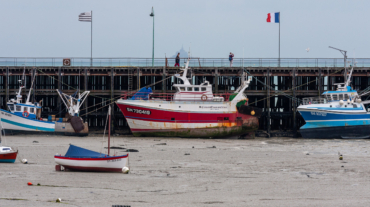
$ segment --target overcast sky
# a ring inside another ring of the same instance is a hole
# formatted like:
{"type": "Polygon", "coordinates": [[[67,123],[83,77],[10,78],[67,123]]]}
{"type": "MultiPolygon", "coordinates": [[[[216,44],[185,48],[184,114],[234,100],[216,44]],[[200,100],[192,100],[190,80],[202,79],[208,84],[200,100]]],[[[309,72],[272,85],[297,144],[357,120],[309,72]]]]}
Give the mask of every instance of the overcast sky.
{"type": "Polygon", "coordinates": [[[244,47],[244,58],[278,58],[278,38],[279,24],[273,23],[266,23],[267,13],[281,11],[281,58],[343,58],[339,52],[328,48],[328,45],[347,50],[349,57],[370,58],[369,23],[369,15],[370,1],[328,0],[311,0],[307,1],[289,0],[185,0],[140,0],[136,1],[114,0],[72,0],[57,1],[43,0],[0,0],[0,57],[90,57],[90,23],[78,21],[78,15],[83,12],[93,11],[93,57],[152,57],[152,32],[153,20],[149,15],[153,5],[155,14],[155,57],[160,58],[173,55],[183,46],[185,50],[191,49],[192,56],[214,58],[227,57],[229,52],[233,52],[237,58],[242,56],[244,47]],[[311,48],[308,53],[305,48],[311,48]]]}

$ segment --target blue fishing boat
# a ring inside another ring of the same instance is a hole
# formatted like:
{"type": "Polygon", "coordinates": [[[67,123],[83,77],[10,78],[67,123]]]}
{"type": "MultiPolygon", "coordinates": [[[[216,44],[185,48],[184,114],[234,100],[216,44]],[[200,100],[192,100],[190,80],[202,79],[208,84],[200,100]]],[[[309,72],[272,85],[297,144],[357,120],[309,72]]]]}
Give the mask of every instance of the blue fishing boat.
{"type": "Polygon", "coordinates": [[[362,101],[361,98],[365,93],[359,95],[356,90],[353,90],[350,85],[350,81],[353,69],[353,66],[350,73],[345,72],[345,83],[337,83],[337,91],[327,91],[323,93],[321,97],[316,97],[304,98],[302,104],[297,109],[307,123],[300,128],[300,132],[303,138],[370,138],[370,114],[367,110],[364,104],[369,104],[370,101],[362,101]]]}
{"type": "MultiPolygon", "coordinates": [[[[11,134],[16,133],[38,133],[43,132],[56,134],[77,135],[88,135],[88,127],[87,123],[83,123],[82,119],[78,116],[79,109],[89,92],[87,91],[81,94],[75,94],[76,97],[66,95],[59,91],[58,92],[62,99],[68,109],[69,116],[71,117],[67,119],[57,118],[51,114],[46,118],[41,117],[42,108],[41,101],[32,103],[30,100],[33,83],[32,81],[31,87],[25,101],[22,101],[22,89],[25,89],[25,85],[24,71],[22,80],[19,80],[20,86],[15,98],[11,99],[7,102],[7,106],[8,110],[0,109],[1,115],[2,129],[11,134]]],[[[35,80],[34,76],[33,80],[35,80]]]]}

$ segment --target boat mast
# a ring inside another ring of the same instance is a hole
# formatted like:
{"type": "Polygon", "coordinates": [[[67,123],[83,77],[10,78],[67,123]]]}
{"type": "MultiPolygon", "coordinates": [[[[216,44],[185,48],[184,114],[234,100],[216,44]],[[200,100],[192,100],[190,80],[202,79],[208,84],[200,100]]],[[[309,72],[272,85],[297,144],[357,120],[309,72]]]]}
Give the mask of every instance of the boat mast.
{"type": "Polygon", "coordinates": [[[36,73],[35,73],[32,79],[32,81],[28,96],[27,97],[26,104],[30,103],[29,102],[30,96],[31,96],[31,92],[33,88],[33,84],[35,80],[36,73]]]}
{"type": "Polygon", "coordinates": [[[109,105],[108,111],[109,119],[108,134],[108,156],[110,156],[110,135],[111,129],[110,131],[111,119],[111,106],[109,105]]]}

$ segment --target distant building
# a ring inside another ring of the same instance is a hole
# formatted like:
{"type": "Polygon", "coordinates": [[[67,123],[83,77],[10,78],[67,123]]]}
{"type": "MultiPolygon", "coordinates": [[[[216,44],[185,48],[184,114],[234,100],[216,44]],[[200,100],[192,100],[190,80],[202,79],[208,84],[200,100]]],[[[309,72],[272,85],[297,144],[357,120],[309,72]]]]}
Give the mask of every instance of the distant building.
{"type": "Polygon", "coordinates": [[[169,58],[176,58],[177,54],[180,53],[180,58],[188,58],[188,54],[187,51],[184,50],[183,45],[182,47],[179,52],[178,50],[175,54],[176,55],[174,55],[169,58]]]}

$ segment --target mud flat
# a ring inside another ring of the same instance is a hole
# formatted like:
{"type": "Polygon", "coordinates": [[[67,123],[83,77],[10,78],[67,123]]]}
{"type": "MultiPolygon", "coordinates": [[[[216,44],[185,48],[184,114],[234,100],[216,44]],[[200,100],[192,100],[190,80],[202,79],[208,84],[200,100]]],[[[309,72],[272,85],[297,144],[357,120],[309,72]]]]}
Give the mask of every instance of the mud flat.
{"type": "MultiPolygon", "coordinates": [[[[69,143],[99,151],[102,147],[101,137],[33,136],[7,136],[7,145],[18,148],[20,153],[15,164],[0,164],[0,206],[107,206],[118,205],[143,206],[334,206],[368,206],[370,202],[370,140],[322,140],[290,139],[286,138],[237,140],[219,139],[211,140],[205,139],[151,138],[115,137],[112,146],[139,150],[131,153],[129,162],[131,170],[130,174],[112,173],[56,172],[53,154],[63,154],[67,151],[69,143]],[[19,161],[25,157],[30,164],[23,164],[19,161]],[[338,151],[343,155],[344,160],[339,160],[338,151]],[[56,198],[61,198],[63,203],[55,203],[56,198]],[[27,182],[32,182],[34,186],[27,186],[27,182]]],[[[115,149],[116,154],[124,154],[125,149],[115,149]]]]}

